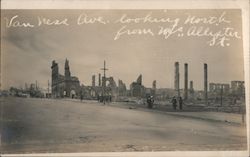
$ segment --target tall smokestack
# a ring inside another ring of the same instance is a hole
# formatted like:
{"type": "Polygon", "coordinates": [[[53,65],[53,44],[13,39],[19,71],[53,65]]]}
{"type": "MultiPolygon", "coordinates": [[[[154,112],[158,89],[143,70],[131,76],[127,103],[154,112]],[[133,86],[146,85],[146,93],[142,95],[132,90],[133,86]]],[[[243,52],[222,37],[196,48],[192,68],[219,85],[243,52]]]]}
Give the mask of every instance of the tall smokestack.
{"type": "Polygon", "coordinates": [[[92,75],[92,87],[95,87],[95,75],[92,75]]]}
{"type": "Polygon", "coordinates": [[[179,83],[179,62],[175,62],[175,90],[177,91],[178,97],[180,96],[179,83]]]}
{"type": "Polygon", "coordinates": [[[186,62],[184,65],[184,78],[185,76],[184,81],[184,99],[187,100],[188,98],[188,65],[186,62]]]}
{"type": "Polygon", "coordinates": [[[101,74],[99,72],[98,79],[98,86],[101,87],[102,86],[101,83],[101,74]]]}
{"type": "Polygon", "coordinates": [[[204,63],[204,98],[206,106],[208,103],[208,96],[207,91],[208,87],[207,89],[208,85],[208,68],[206,63],[204,63]]]}
{"type": "Polygon", "coordinates": [[[193,85],[193,81],[190,81],[190,91],[194,90],[193,85]]]}

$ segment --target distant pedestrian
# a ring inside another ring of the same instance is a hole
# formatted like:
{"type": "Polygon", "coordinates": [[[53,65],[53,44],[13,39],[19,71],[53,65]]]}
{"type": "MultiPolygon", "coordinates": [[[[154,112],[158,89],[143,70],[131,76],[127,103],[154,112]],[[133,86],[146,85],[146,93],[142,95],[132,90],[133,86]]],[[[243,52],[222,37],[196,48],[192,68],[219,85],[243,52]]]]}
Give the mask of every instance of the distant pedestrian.
{"type": "Polygon", "coordinates": [[[106,96],[102,95],[102,101],[105,106],[106,103],[106,96]]]}
{"type": "Polygon", "coordinates": [[[99,102],[102,103],[103,101],[103,96],[101,95],[99,95],[99,102]]]}
{"type": "Polygon", "coordinates": [[[238,104],[237,103],[237,99],[238,98],[234,97],[233,102],[234,105],[238,104]]]}
{"type": "Polygon", "coordinates": [[[110,94],[109,99],[109,101],[112,102],[112,96],[110,94]]]}
{"type": "Polygon", "coordinates": [[[100,102],[100,97],[101,96],[97,95],[97,101],[100,102]]]}
{"type": "Polygon", "coordinates": [[[172,99],[172,101],[173,109],[176,110],[177,105],[177,101],[175,95],[172,99]]]}
{"type": "Polygon", "coordinates": [[[182,97],[179,97],[179,109],[182,110],[183,105],[183,101],[182,97]]]}
{"type": "Polygon", "coordinates": [[[147,99],[148,108],[150,108],[150,110],[153,106],[154,100],[153,96],[148,96],[147,99]]]}
{"type": "Polygon", "coordinates": [[[83,99],[83,94],[80,95],[81,103],[83,99]]]}

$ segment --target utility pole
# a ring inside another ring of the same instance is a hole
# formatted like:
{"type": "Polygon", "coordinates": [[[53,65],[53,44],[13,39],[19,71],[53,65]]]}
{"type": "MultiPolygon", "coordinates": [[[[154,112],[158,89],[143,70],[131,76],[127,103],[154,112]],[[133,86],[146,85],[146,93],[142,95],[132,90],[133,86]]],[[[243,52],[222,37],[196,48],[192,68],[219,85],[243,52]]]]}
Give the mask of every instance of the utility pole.
{"type": "Polygon", "coordinates": [[[103,70],[104,78],[106,78],[106,72],[108,69],[106,67],[106,61],[104,59],[104,67],[100,69],[103,70]]]}
{"type": "Polygon", "coordinates": [[[102,87],[102,94],[103,102],[105,105],[106,91],[106,72],[108,69],[106,67],[106,62],[104,59],[104,64],[103,68],[100,69],[103,70],[103,74],[102,87]]]}

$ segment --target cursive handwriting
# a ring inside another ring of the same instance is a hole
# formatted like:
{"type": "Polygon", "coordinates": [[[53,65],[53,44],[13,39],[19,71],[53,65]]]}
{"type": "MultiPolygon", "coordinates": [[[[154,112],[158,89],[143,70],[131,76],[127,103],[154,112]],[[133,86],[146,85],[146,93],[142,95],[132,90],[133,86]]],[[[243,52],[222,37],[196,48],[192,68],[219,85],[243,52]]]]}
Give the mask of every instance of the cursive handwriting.
{"type": "Polygon", "coordinates": [[[238,34],[239,33],[232,28],[233,27],[228,27],[224,28],[221,30],[214,31],[212,30],[208,27],[201,27],[191,26],[187,31],[187,36],[205,37],[211,37],[211,40],[208,41],[209,46],[221,45],[219,46],[223,46],[222,47],[231,45],[228,43],[225,45],[225,42],[228,41],[229,41],[230,38],[235,38],[239,39],[242,37],[238,34]]]}
{"type": "Polygon", "coordinates": [[[203,17],[199,17],[188,15],[188,16],[185,21],[184,24],[200,24],[198,23],[208,24],[213,25],[211,24],[219,25],[221,23],[228,23],[232,22],[230,21],[225,18],[226,12],[223,12],[219,17],[215,16],[203,17]]]}
{"type": "Polygon", "coordinates": [[[126,24],[135,23],[170,23],[174,25],[178,25],[178,24],[180,20],[179,18],[162,17],[154,17],[152,16],[152,12],[149,12],[149,13],[145,15],[146,16],[132,18],[127,15],[128,14],[123,14],[119,19],[114,22],[117,23],[126,24]]]}
{"type": "Polygon", "coordinates": [[[69,24],[68,23],[68,19],[66,18],[62,19],[64,20],[53,19],[53,20],[48,18],[42,17],[37,17],[38,19],[38,26],[46,25],[50,26],[51,25],[57,26],[60,25],[64,25],[68,26],[69,24]]]}
{"type": "Polygon", "coordinates": [[[118,40],[122,35],[149,35],[154,36],[154,34],[150,28],[146,29],[147,28],[137,29],[139,28],[135,29],[128,29],[126,25],[124,26],[122,26],[117,32],[114,38],[114,40],[118,40]]]}
{"type": "Polygon", "coordinates": [[[83,13],[77,18],[77,23],[78,25],[87,24],[93,24],[95,23],[106,24],[109,22],[107,21],[106,20],[105,22],[104,17],[100,16],[94,17],[89,17],[87,14],[83,13]]]}
{"type": "Polygon", "coordinates": [[[14,27],[34,27],[34,24],[32,24],[29,22],[22,22],[17,18],[20,16],[16,15],[10,18],[10,19],[5,17],[6,22],[6,26],[7,28],[14,27]]]}
{"type": "Polygon", "coordinates": [[[159,27],[160,29],[158,33],[158,35],[163,35],[165,39],[167,39],[174,34],[179,33],[182,35],[183,29],[183,27],[178,27],[174,25],[175,26],[169,27],[163,27],[161,26],[159,27]]]}
{"type": "Polygon", "coordinates": [[[38,16],[28,22],[27,17],[20,17],[19,15],[15,15],[10,17],[4,17],[6,24],[6,28],[31,28],[44,26],[45,27],[70,26],[71,25],[75,26],[88,25],[99,25],[98,29],[109,30],[117,27],[118,29],[113,32],[106,32],[109,34],[115,34],[111,38],[116,41],[124,37],[134,37],[138,36],[153,37],[160,36],[167,40],[172,37],[179,38],[183,38],[187,40],[195,38],[198,40],[202,38],[206,40],[205,42],[210,46],[222,46],[220,47],[230,46],[230,40],[237,39],[241,39],[241,35],[239,30],[237,30],[234,24],[235,20],[232,22],[229,15],[226,11],[221,12],[220,11],[218,15],[216,11],[211,14],[206,13],[205,16],[202,12],[200,15],[194,14],[185,14],[186,11],[182,13],[178,11],[170,12],[162,11],[164,12],[157,12],[160,14],[153,14],[153,11],[145,12],[145,14],[139,14],[123,13],[113,16],[112,14],[111,16],[107,15],[107,17],[101,14],[100,15],[83,13],[76,15],[75,19],[71,17],[69,19],[66,17],[62,18],[38,16]],[[109,17],[110,19],[106,18],[109,17]]]}

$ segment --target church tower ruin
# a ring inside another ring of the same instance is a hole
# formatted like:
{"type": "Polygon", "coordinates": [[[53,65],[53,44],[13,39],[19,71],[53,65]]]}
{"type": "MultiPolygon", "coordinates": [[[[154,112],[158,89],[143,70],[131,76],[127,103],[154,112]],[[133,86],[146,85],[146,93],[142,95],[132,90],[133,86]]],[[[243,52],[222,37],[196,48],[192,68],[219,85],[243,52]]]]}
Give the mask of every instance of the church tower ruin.
{"type": "Polygon", "coordinates": [[[71,76],[69,64],[69,62],[66,58],[65,65],[65,79],[68,80],[69,80],[71,76]]]}
{"type": "Polygon", "coordinates": [[[78,78],[74,76],[71,76],[70,68],[68,59],[65,60],[64,72],[64,76],[59,73],[59,68],[58,64],[54,61],[52,61],[52,67],[51,65],[52,75],[52,82],[51,86],[52,92],[52,97],[69,97],[73,98],[80,95],[79,94],[81,89],[80,84],[80,82],[78,78]]]}

